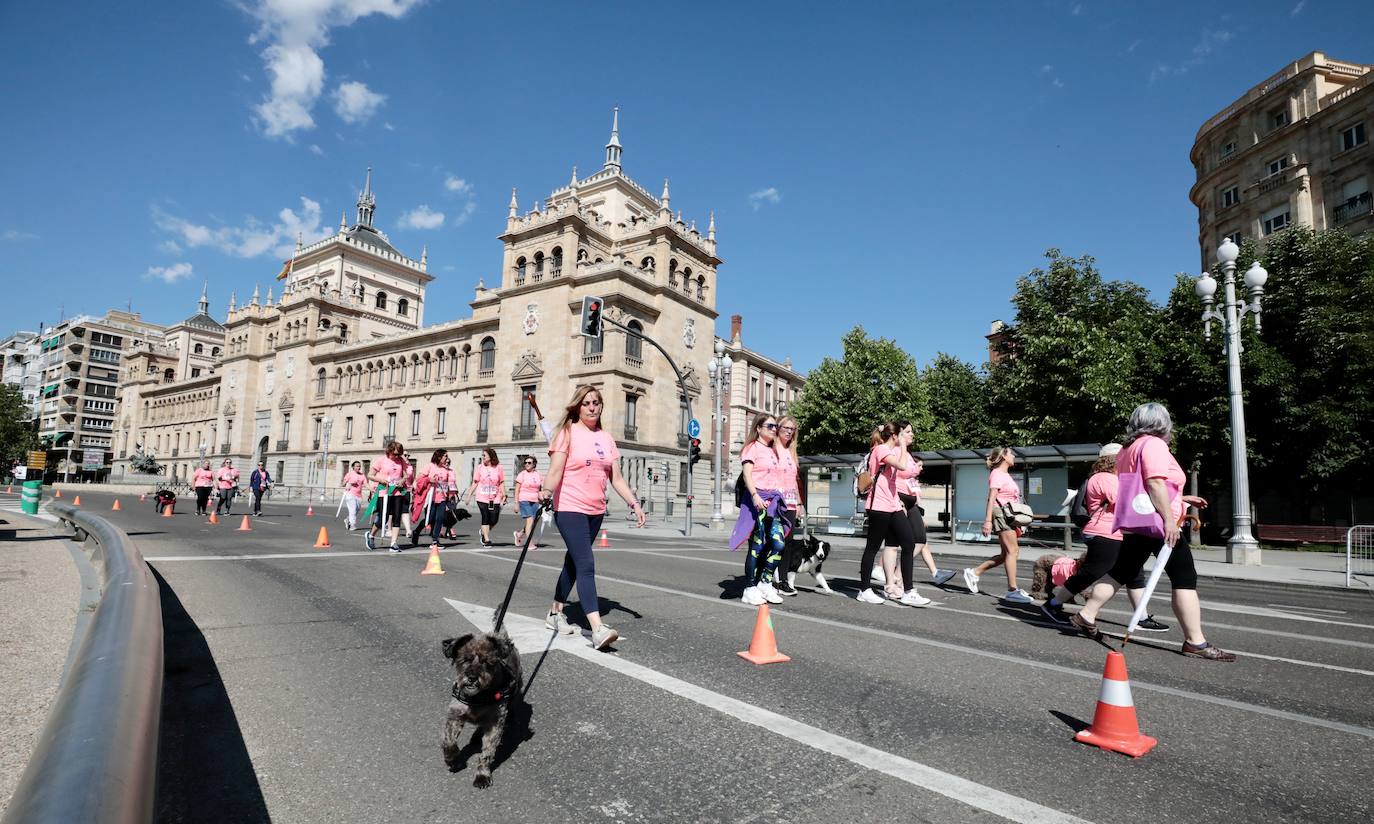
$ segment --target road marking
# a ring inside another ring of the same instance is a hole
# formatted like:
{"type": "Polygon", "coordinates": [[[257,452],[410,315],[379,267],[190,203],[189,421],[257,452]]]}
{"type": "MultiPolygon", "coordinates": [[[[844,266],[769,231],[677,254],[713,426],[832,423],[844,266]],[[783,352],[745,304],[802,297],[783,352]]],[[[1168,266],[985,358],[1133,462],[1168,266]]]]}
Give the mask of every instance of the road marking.
{"type": "Polygon", "coordinates": [[[1303,611],[1337,615],[1345,615],[1349,612],[1345,610],[1324,609],[1320,608],[1294,605],[1276,604],[1267,604],[1267,606],[1278,609],[1303,611]]]}
{"type": "MultiPolygon", "coordinates": [[[[706,707],[771,733],[927,790],[1011,821],[1040,824],[1087,824],[1086,820],[875,748],[699,686],[614,655],[593,650],[580,638],[559,636],[537,619],[508,613],[504,625],[522,653],[556,649],[706,707]]],[[[494,610],[445,598],[447,603],[483,631],[492,624],[494,610]]]]}
{"type": "MultiPolygon", "coordinates": [[[[1087,671],[1041,661],[924,638],[918,636],[838,621],[773,607],[774,613],[796,619],[896,640],[1084,678],[1101,679],[1101,672],[1087,671]]],[[[1195,701],[1217,705],[1261,715],[1374,739],[1374,729],[1197,692],[1139,681],[1132,681],[1135,688],[1195,701]]],[[[750,610],[756,609],[735,600],[730,600],[598,574],[598,580],[633,586],[728,607],[750,610]]],[[[526,560],[525,565],[560,573],[562,568],[526,560]]],[[[516,559],[489,554],[485,556],[511,563],[516,559]]],[[[1008,616],[986,616],[1015,621],[1019,619],[1008,616]]]]}

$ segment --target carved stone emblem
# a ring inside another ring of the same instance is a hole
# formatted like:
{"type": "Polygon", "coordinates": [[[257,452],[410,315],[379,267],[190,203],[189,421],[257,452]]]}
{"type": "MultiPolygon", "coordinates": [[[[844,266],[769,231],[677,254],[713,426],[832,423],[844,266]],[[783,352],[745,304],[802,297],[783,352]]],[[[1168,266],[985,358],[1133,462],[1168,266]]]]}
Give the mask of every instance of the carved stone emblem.
{"type": "Polygon", "coordinates": [[[529,304],[523,321],[522,328],[524,332],[527,336],[535,334],[539,327],[538,304],[529,304]]]}
{"type": "Polygon", "coordinates": [[[683,332],[683,343],[689,349],[694,348],[696,340],[695,320],[690,318],[686,320],[683,332]]]}

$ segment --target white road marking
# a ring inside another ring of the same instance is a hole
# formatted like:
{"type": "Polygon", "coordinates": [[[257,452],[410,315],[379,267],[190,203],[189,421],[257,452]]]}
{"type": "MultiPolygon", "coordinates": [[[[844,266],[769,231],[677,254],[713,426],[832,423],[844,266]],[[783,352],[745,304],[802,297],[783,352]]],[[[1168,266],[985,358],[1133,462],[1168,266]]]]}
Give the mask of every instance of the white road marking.
{"type": "Polygon", "coordinates": [[[1294,605],[1276,604],[1270,604],[1266,605],[1275,609],[1294,610],[1321,613],[1325,614],[1342,615],[1348,614],[1347,610],[1338,610],[1294,605]]]}
{"type": "MultiPolygon", "coordinates": [[[[901,641],[1084,678],[1101,679],[1101,672],[1082,670],[1041,661],[924,638],[907,633],[901,633],[774,608],[773,612],[795,619],[883,637],[901,641]]],[[[1374,739],[1374,729],[1202,693],[1135,680],[1134,687],[1180,698],[1217,705],[1261,715],[1374,739]]],[[[732,608],[754,609],[735,600],[723,600],[719,598],[605,575],[598,573],[598,580],[628,585],[732,608]]],[[[562,568],[527,560],[524,565],[561,573],[562,568]]],[[[489,554],[485,556],[511,563],[516,559],[489,554]]],[[[1009,616],[986,616],[1015,621],[1020,620],[1009,616]]]]}
{"type": "MultiPolygon", "coordinates": [[[[835,734],[674,677],[617,656],[595,651],[581,637],[556,635],[539,620],[507,612],[504,626],[523,654],[553,648],[663,690],[774,734],[930,791],[1011,821],[1039,824],[1087,824],[1086,820],[1033,802],[835,734]]],[[[449,604],[482,631],[492,625],[494,610],[445,598],[449,604]]]]}

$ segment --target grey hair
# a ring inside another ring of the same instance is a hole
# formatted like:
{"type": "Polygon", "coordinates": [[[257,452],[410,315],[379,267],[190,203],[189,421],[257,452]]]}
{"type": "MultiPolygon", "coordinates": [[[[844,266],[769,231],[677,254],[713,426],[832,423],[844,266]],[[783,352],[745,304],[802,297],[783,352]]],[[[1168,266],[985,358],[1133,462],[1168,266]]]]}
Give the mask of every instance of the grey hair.
{"type": "Polygon", "coordinates": [[[1171,417],[1168,411],[1162,404],[1154,402],[1148,402],[1137,406],[1130,415],[1126,430],[1126,440],[1129,444],[1142,435],[1151,435],[1159,437],[1166,441],[1172,440],[1173,428],[1171,417]]]}

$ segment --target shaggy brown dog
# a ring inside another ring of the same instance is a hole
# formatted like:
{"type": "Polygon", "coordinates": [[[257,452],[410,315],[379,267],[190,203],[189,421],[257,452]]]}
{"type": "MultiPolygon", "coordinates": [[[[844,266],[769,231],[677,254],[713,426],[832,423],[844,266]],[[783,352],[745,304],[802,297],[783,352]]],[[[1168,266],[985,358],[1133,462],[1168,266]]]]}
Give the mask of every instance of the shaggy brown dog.
{"type": "Polygon", "coordinates": [[[522,679],[520,655],[504,630],[495,633],[471,634],[444,640],[442,644],[444,656],[452,660],[455,672],[451,701],[448,707],[442,735],[442,749],[446,763],[453,772],[460,767],[458,739],[465,723],[475,723],[474,738],[481,736],[481,749],[472,785],[482,789],[491,785],[492,763],[502,739],[512,706],[522,700],[522,679]]]}

